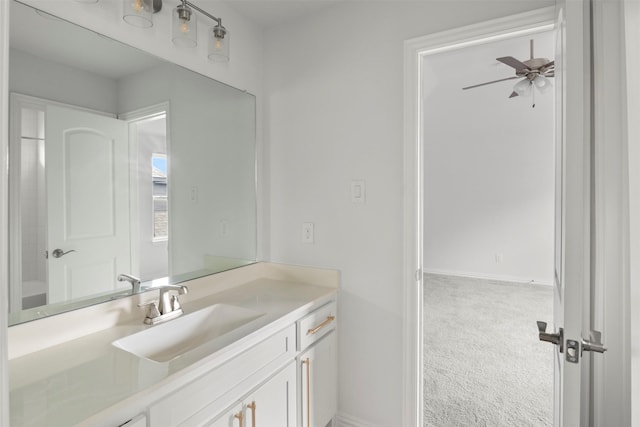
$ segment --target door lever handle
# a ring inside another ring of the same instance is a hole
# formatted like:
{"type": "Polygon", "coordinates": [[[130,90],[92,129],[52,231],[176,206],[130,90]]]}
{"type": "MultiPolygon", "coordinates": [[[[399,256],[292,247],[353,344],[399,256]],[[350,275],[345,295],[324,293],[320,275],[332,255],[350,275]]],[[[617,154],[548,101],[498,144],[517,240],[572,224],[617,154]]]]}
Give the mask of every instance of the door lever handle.
{"type": "Polygon", "coordinates": [[[602,345],[602,335],[600,331],[591,330],[590,333],[590,339],[588,340],[582,339],[581,352],[588,351],[603,353],[608,350],[602,345]]]}
{"type": "Polygon", "coordinates": [[[58,249],[53,250],[52,255],[55,258],[59,258],[67,254],[73,252],[77,252],[74,250],[70,250],[65,252],[61,249],[58,248],[58,249]]]}
{"type": "Polygon", "coordinates": [[[539,333],[539,340],[552,343],[559,346],[559,352],[562,353],[564,349],[563,342],[563,328],[559,328],[557,333],[546,333],[547,323],[542,321],[537,321],[537,325],[539,333]]]}

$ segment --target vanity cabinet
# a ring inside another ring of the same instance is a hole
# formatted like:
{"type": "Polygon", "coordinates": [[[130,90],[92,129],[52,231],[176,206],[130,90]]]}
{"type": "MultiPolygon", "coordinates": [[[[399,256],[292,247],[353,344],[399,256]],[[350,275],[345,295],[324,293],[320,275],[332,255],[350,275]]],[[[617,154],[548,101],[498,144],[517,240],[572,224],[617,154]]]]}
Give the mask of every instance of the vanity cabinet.
{"type": "Polygon", "coordinates": [[[296,414],[295,410],[296,404],[296,372],[295,365],[293,361],[278,373],[244,397],[241,402],[234,405],[210,423],[205,423],[204,426],[209,427],[296,427],[296,414]]]}
{"type": "Polygon", "coordinates": [[[298,333],[301,352],[297,358],[299,391],[298,396],[298,427],[324,427],[331,423],[337,411],[337,346],[336,317],[336,304],[332,302],[320,308],[299,321],[298,333]]]}
{"type": "MultiPolygon", "coordinates": [[[[260,384],[266,385],[273,374],[295,358],[295,325],[290,326],[274,334],[215,368],[151,406],[149,410],[150,425],[154,427],[191,427],[211,425],[234,425],[232,424],[209,424],[222,413],[233,412],[225,409],[241,399],[260,384]]],[[[286,408],[286,400],[281,396],[278,401],[286,408]]],[[[296,407],[293,402],[290,407],[296,407]]],[[[237,412],[246,410],[241,408],[237,412]]]]}

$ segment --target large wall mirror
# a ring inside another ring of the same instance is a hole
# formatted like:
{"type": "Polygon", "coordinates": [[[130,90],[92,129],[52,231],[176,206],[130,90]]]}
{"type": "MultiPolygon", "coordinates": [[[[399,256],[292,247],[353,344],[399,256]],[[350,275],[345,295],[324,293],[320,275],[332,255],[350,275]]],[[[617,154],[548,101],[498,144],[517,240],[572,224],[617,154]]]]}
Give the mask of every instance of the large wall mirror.
{"type": "Polygon", "coordinates": [[[10,325],[132,294],[134,286],[117,278],[122,273],[142,279],[142,290],[159,284],[176,283],[252,263],[256,261],[256,218],[255,97],[15,1],[11,2],[11,25],[9,71],[10,102],[9,205],[10,325]]]}

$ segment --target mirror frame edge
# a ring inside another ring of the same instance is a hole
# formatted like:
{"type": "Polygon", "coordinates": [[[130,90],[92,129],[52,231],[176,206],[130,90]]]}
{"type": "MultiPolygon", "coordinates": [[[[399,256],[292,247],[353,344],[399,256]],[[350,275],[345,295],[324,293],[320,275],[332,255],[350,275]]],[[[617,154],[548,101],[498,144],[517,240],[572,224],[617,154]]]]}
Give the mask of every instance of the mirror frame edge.
{"type": "MultiPolygon", "coordinates": [[[[8,171],[7,167],[8,143],[8,117],[9,99],[8,76],[9,34],[9,10],[10,2],[0,1],[0,64],[3,64],[0,68],[0,163],[3,167],[0,177],[0,253],[7,253],[8,243],[8,171]]],[[[0,308],[0,376],[1,380],[0,385],[0,427],[9,427],[9,393],[8,370],[8,298],[1,301],[0,308]]],[[[8,295],[8,257],[4,256],[0,258],[0,295],[8,295]]]]}

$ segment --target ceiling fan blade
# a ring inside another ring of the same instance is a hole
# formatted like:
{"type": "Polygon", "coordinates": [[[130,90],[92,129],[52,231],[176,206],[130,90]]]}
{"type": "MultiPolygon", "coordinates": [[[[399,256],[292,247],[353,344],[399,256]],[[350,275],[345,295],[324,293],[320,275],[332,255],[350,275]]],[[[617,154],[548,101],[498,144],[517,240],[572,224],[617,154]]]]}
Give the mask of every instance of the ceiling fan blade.
{"type": "Polygon", "coordinates": [[[515,58],[514,58],[510,56],[506,57],[502,57],[498,58],[495,59],[513,68],[518,72],[524,71],[528,71],[530,70],[528,66],[523,63],[515,58]]]}
{"type": "Polygon", "coordinates": [[[514,97],[519,96],[518,93],[517,94],[514,90],[510,95],[509,98],[513,98],[514,97]]]}
{"type": "Polygon", "coordinates": [[[515,79],[520,78],[519,76],[512,76],[514,77],[510,77],[497,80],[491,81],[462,88],[464,90],[465,90],[478,87],[487,85],[503,81],[515,79]]]}

